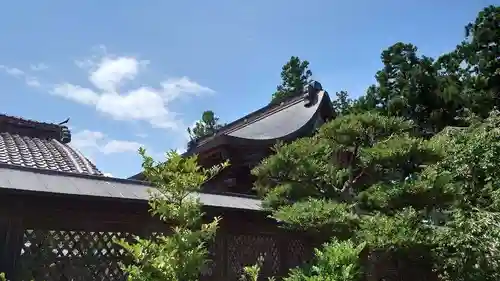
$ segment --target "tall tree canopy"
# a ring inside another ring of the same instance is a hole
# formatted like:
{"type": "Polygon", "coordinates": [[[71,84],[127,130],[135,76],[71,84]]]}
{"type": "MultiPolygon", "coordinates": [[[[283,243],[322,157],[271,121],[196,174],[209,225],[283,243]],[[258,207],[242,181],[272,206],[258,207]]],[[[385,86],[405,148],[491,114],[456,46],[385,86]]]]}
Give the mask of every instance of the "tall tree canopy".
{"type": "Polygon", "coordinates": [[[282,101],[282,100],[295,95],[305,87],[311,80],[312,72],[309,68],[309,62],[305,60],[301,61],[299,57],[292,56],[288,62],[282,67],[281,77],[282,81],[280,85],[278,85],[275,93],[273,94],[271,103],[276,103],[282,101]]]}
{"type": "Polygon", "coordinates": [[[365,96],[361,97],[357,105],[364,110],[374,110],[384,115],[397,116],[412,120],[418,125],[421,132],[426,135],[432,135],[447,126],[458,122],[454,119],[460,111],[462,105],[457,97],[458,93],[444,92],[440,87],[439,75],[432,58],[417,55],[417,49],[414,45],[398,42],[382,52],[381,59],[384,67],[375,74],[377,84],[370,86],[365,96]]]}
{"type": "Polygon", "coordinates": [[[497,95],[500,89],[500,47],[500,7],[490,6],[480,12],[475,20],[466,26],[464,41],[459,44],[456,49],[435,59],[417,54],[417,47],[411,44],[398,42],[382,52],[381,57],[383,68],[375,75],[377,83],[369,87],[366,94],[355,102],[355,108],[359,111],[373,110],[385,115],[394,116],[399,116],[412,120],[419,125],[419,130],[426,135],[431,135],[436,133],[447,126],[462,126],[468,123],[463,121],[473,115],[483,119],[488,117],[490,110],[500,105],[497,95]]]}
{"type": "Polygon", "coordinates": [[[202,113],[202,118],[196,122],[193,128],[188,128],[187,130],[191,140],[196,140],[208,136],[214,135],[220,128],[224,126],[224,124],[220,124],[218,118],[213,111],[207,110],[202,113]]]}
{"type": "Polygon", "coordinates": [[[333,108],[337,115],[346,115],[353,112],[353,105],[354,101],[350,98],[348,92],[345,91],[335,92],[335,99],[332,100],[333,108]]]}
{"type": "Polygon", "coordinates": [[[461,63],[462,69],[460,77],[461,86],[460,90],[465,94],[468,107],[474,113],[484,118],[488,116],[488,112],[494,107],[498,107],[500,103],[498,98],[498,94],[500,90],[500,24],[500,7],[496,6],[489,6],[479,13],[476,19],[466,26],[466,38],[457,48],[452,54],[456,61],[455,63],[461,63]]]}

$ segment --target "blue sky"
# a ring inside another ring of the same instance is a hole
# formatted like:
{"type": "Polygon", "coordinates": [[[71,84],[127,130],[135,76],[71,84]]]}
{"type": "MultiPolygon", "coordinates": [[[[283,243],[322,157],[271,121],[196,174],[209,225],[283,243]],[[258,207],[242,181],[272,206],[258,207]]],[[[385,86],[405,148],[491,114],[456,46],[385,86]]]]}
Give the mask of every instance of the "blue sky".
{"type": "Polygon", "coordinates": [[[424,55],[437,56],[450,50],[463,39],[464,25],[473,18],[482,7],[500,2],[483,0],[434,0],[382,1],[364,0],[340,1],[328,0],[178,1],[128,1],[106,0],[67,1],[59,0],[33,1],[5,1],[0,12],[0,32],[2,39],[0,46],[0,103],[3,113],[48,122],[59,122],[69,117],[75,146],[95,162],[102,171],[118,177],[127,177],[140,171],[140,160],[136,152],[137,146],[142,145],[156,156],[169,149],[182,149],[186,142],[185,128],[193,123],[205,109],[212,109],[225,121],[231,121],[266,104],[279,81],[281,66],[293,55],[309,60],[314,77],[330,92],[346,90],[353,96],[360,96],[373,81],[374,74],[380,67],[380,52],[397,41],[412,42],[424,55]]]}

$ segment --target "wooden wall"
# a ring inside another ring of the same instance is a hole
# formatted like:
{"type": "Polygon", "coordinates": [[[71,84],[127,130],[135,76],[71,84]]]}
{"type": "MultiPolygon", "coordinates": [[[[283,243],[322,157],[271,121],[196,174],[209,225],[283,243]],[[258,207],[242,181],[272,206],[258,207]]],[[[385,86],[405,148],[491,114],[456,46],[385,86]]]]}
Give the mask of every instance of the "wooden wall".
{"type": "MultiPolygon", "coordinates": [[[[123,280],[123,275],[117,263],[121,261],[127,262],[127,258],[122,249],[113,243],[113,238],[122,238],[129,239],[136,235],[147,236],[166,231],[168,227],[160,221],[150,216],[146,202],[138,201],[115,200],[85,196],[67,196],[20,192],[7,192],[3,190],[0,194],[0,271],[7,273],[10,280],[123,280]]],[[[311,248],[305,237],[279,229],[272,220],[265,218],[267,214],[260,212],[206,207],[207,218],[218,216],[223,217],[218,234],[211,248],[213,254],[211,266],[205,270],[202,280],[238,280],[243,266],[254,264],[260,254],[265,258],[263,274],[283,276],[289,268],[299,264],[310,256],[311,248]]]]}

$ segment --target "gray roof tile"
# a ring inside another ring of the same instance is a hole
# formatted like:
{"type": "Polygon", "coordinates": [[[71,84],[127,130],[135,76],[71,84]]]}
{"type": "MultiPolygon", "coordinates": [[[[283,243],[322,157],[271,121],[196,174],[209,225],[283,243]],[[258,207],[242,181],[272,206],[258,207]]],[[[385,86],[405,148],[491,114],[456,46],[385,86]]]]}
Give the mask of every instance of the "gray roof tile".
{"type": "MultiPolygon", "coordinates": [[[[20,191],[32,191],[49,194],[59,194],[89,196],[111,198],[116,198],[142,200],[146,201],[149,197],[148,190],[152,188],[145,183],[129,180],[117,179],[101,176],[80,175],[68,173],[44,171],[30,168],[25,168],[8,165],[2,165],[0,168],[0,189],[6,189],[20,191]]],[[[202,204],[209,206],[235,209],[254,210],[261,210],[260,200],[251,198],[214,194],[198,193],[192,195],[199,198],[202,204]]]]}
{"type": "Polygon", "coordinates": [[[0,163],[10,164],[34,168],[54,170],[58,171],[88,174],[101,175],[101,172],[96,168],[94,164],[70,146],[62,143],[54,139],[42,139],[4,132],[0,132],[0,163]]]}
{"type": "Polygon", "coordinates": [[[0,163],[9,164],[33,168],[76,173],[96,175],[102,174],[93,163],[68,144],[70,137],[69,131],[66,131],[68,136],[62,132],[68,128],[59,125],[39,122],[0,114],[0,163]]]}

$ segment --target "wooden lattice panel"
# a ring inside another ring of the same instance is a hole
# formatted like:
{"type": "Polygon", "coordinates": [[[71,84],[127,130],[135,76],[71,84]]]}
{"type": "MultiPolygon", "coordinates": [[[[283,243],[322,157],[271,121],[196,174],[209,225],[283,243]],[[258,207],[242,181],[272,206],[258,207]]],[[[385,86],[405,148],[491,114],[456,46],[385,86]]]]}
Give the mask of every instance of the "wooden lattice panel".
{"type": "Polygon", "coordinates": [[[241,276],[243,267],[256,264],[256,263],[261,255],[264,259],[262,270],[262,274],[266,276],[274,275],[278,273],[280,268],[280,260],[279,251],[276,240],[272,236],[246,235],[234,235],[227,238],[228,270],[227,274],[228,280],[237,280],[241,276]]]}
{"type": "Polygon", "coordinates": [[[285,256],[287,268],[292,268],[300,265],[305,261],[306,257],[306,250],[303,241],[300,239],[291,239],[287,247],[287,253],[286,258],[285,256]]]}
{"type": "Polygon", "coordinates": [[[126,261],[126,253],[122,248],[114,243],[114,239],[118,239],[123,238],[131,242],[134,236],[129,233],[121,232],[100,232],[66,231],[26,230],[24,234],[20,258],[18,263],[19,267],[20,280],[43,280],[47,281],[58,280],[91,281],[98,280],[102,281],[113,280],[123,280],[123,273],[119,267],[118,261],[126,261]]]}

